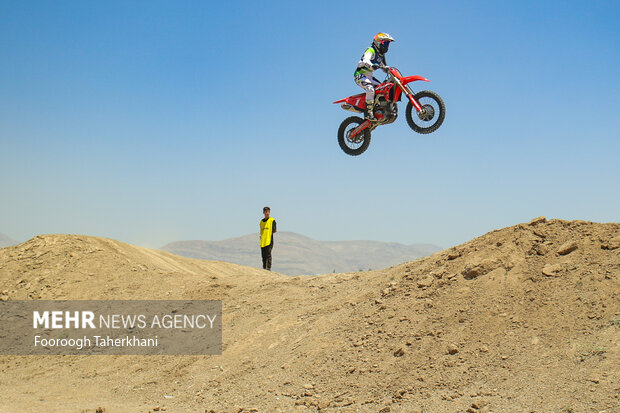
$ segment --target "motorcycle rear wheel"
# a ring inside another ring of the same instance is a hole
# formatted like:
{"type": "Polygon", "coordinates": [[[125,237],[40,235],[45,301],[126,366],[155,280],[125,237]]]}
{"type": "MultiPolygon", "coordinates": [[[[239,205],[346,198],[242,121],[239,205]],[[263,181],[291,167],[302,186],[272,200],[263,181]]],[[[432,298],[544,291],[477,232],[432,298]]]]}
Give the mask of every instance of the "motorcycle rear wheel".
{"type": "Polygon", "coordinates": [[[437,93],[430,91],[422,91],[415,94],[414,98],[425,111],[421,113],[418,112],[409,100],[406,110],[406,116],[409,126],[416,132],[422,134],[427,134],[436,131],[442,124],[444,120],[446,108],[442,99],[437,93]]]}
{"type": "Polygon", "coordinates": [[[353,138],[350,137],[351,131],[364,122],[363,118],[355,116],[348,117],[340,125],[338,132],[338,142],[342,150],[348,155],[355,156],[362,154],[369,146],[371,137],[371,133],[369,129],[365,129],[353,138]]]}

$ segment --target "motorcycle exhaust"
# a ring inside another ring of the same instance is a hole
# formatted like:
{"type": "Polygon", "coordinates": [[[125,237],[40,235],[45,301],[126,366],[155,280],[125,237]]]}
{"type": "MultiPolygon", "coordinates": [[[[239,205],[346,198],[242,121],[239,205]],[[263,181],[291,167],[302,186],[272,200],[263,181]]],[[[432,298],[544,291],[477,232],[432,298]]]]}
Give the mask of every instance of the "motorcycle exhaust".
{"type": "Polygon", "coordinates": [[[355,113],[362,113],[362,111],[361,111],[349,104],[345,103],[344,102],[341,106],[342,109],[354,112],[355,113]]]}

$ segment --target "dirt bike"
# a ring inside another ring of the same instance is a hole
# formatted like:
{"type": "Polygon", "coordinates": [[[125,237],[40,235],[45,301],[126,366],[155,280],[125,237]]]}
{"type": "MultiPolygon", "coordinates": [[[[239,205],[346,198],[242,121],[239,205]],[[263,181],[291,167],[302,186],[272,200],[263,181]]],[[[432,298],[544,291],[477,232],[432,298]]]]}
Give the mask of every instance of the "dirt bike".
{"type": "MultiPolygon", "coordinates": [[[[407,122],[414,131],[423,134],[431,133],[438,129],[444,121],[445,113],[445,105],[442,99],[437,93],[430,91],[422,91],[414,94],[408,84],[414,81],[424,81],[429,82],[429,80],[421,76],[402,76],[397,67],[381,66],[386,75],[384,82],[375,87],[374,114],[376,120],[369,120],[356,116],[351,116],[343,121],[338,130],[338,141],[341,148],[345,153],[355,156],[363,153],[369,146],[372,132],[376,127],[394,122],[398,114],[398,104],[404,92],[408,100],[406,111],[407,122]]],[[[341,103],[343,109],[358,113],[363,113],[365,109],[365,93],[360,93],[332,103],[341,103]]]]}

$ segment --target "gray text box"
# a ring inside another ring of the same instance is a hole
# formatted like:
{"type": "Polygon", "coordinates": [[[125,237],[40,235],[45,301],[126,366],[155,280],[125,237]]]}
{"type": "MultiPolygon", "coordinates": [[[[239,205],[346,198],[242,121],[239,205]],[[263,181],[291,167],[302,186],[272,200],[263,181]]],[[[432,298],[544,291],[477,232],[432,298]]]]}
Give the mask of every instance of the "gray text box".
{"type": "Polygon", "coordinates": [[[28,301],[10,301],[0,302],[0,354],[7,355],[206,355],[222,354],[222,302],[214,300],[32,300],[28,301]]]}

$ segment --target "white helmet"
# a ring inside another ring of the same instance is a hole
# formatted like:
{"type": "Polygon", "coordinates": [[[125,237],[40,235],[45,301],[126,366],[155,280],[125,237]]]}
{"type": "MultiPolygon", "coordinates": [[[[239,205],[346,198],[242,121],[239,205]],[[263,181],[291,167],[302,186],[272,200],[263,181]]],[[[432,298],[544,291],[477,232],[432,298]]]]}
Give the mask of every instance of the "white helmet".
{"type": "Polygon", "coordinates": [[[380,32],[375,35],[373,41],[373,47],[381,54],[385,54],[388,50],[390,42],[395,41],[393,37],[387,33],[380,32]]]}

